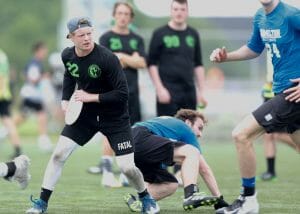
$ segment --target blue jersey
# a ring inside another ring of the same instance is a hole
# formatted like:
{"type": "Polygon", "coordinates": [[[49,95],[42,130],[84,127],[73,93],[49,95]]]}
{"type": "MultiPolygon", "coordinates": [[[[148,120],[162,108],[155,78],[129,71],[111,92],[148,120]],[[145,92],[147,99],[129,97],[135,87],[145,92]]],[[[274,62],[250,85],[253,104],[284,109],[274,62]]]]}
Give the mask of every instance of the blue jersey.
{"type": "Polygon", "coordinates": [[[191,128],[185,123],[183,121],[173,117],[167,116],[160,116],[162,117],[157,117],[143,122],[139,122],[134,125],[135,126],[142,126],[147,128],[153,133],[156,135],[167,138],[171,140],[178,141],[188,144],[192,145],[198,149],[201,153],[200,145],[196,136],[193,132],[191,128]]]}
{"type": "Polygon", "coordinates": [[[265,46],[272,59],[272,63],[274,68],[273,81],[273,91],[276,93],[280,93],[293,85],[290,79],[300,78],[300,10],[296,8],[281,2],[280,1],[276,8],[270,13],[266,14],[263,8],[259,9],[254,17],[253,24],[253,32],[247,46],[256,53],[261,53],[265,46]]]}

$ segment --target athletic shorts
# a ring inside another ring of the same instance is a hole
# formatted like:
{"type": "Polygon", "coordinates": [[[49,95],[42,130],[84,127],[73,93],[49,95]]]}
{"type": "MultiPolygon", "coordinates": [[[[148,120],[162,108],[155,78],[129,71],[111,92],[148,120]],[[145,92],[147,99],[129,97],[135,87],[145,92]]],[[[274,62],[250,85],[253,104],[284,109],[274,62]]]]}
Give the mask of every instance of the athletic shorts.
{"type": "Polygon", "coordinates": [[[263,127],[267,133],[280,132],[292,133],[300,128],[300,103],[290,102],[285,100],[286,94],[281,93],[269,100],[264,103],[252,113],[255,118],[259,124],[263,127]]]}
{"type": "Polygon", "coordinates": [[[185,145],[181,142],[173,142],[166,138],[156,135],[151,132],[145,127],[139,126],[132,128],[133,141],[135,145],[135,154],[134,152],[135,162],[136,166],[140,169],[144,177],[144,180],[149,183],[158,183],[169,182],[176,183],[178,182],[174,175],[168,172],[167,167],[174,165],[173,159],[174,151],[174,147],[185,145]]]}
{"type": "Polygon", "coordinates": [[[1,100],[0,103],[0,117],[9,116],[10,116],[10,111],[9,107],[11,103],[12,102],[5,100],[1,100]]]}
{"type": "Polygon", "coordinates": [[[29,111],[40,112],[44,110],[44,107],[42,101],[35,101],[30,99],[26,99],[26,98],[22,100],[21,109],[21,111],[25,113],[29,111]]]}
{"type": "Polygon", "coordinates": [[[158,99],[156,103],[157,116],[174,116],[177,112],[179,110],[183,108],[188,109],[196,109],[196,94],[194,91],[186,92],[188,91],[182,92],[178,92],[178,93],[170,91],[171,95],[171,102],[167,104],[163,104],[158,102],[158,99]]]}
{"type": "Polygon", "coordinates": [[[88,113],[84,110],[74,124],[70,125],[65,125],[62,131],[61,135],[62,135],[71,139],[79,145],[82,146],[89,142],[90,139],[98,132],[100,132],[107,137],[111,147],[114,151],[116,156],[121,155],[128,154],[134,152],[134,145],[132,142],[132,138],[130,125],[129,118],[117,120],[116,125],[110,125],[108,126],[106,125],[112,123],[113,119],[112,117],[110,121],[104,122],[99,119],[100,117],[99,115],[88,113]]]}

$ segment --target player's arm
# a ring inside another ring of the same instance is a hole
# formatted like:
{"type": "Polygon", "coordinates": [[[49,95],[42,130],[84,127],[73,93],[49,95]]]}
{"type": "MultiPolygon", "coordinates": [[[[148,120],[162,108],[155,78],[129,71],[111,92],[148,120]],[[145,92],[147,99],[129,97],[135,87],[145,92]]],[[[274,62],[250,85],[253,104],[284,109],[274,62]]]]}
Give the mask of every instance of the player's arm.
{"type": "Polygon", "coordinates": [[[116,52],[115,54],[119,59],[120,60],[122,65],[124,68],[128,67],[132,68],[137,69],[145,68],[146,66],[146,62],[145,58],[141,56],[138,52],[135,52],[131,55],[119,52],[116,52]]]}
{"type": "Polygon", "coordinates": [[[200,40],[200,36],[196,31],[195,34],[195,38],[196,38],[194,64],[195,64],[194,73],[197,90],[197,104],[203,106],[201,107],[205,107],[207,104],[207,102],[205,98],[204,99],[205,81],[205,69],[203,65],[202,58],[201,44],[200,40]]]}
{"type": "Polygon", "coordinates": [[[158,101],[161,103],[170,103],[171,99],[171,96],[169,92],[165,87],[163,84],[159,75],[158,67],[156,65],[152,65],[150,66],[149,67],[149,73],[156,90],[157,98],[158,96],[158,101]]]}
{"type": "Polygon", "coordinates": [[[197,103],[202,105],[205,106],[207,105],[207,102],[205,98],[204,99],[205,82],[205,70],[203,66],[198,66],[194,68],[194,72],[197,86],[197,103]]]}
{"type": "Polygon", "coordinates": [[[114,89],[112,90],[104,93],[98,94],[98,98],[97,102],[103,103],[107,103],[118,104],[127,102],[129,94],[128,89],[126,78],[121,66],[121,65],[117,57],[113,54],[111,54],[105,61],[107,62],[105,66],[107,67],[103,70],[107,70],[107,80],[112,87],[114,89]]]}
{"type": "Polygon", "coordinates": [[[210,56],[210,60],[214,62],[218,62],[219,63],[229,61],[238,61],[251,59],[255,58],[260,55],[260,54],[253,51],[246,45],[243,45],[243,46],[236,50],[229,52],[228,53],[225,47],[224,47],[213,50],[210,56]]]}

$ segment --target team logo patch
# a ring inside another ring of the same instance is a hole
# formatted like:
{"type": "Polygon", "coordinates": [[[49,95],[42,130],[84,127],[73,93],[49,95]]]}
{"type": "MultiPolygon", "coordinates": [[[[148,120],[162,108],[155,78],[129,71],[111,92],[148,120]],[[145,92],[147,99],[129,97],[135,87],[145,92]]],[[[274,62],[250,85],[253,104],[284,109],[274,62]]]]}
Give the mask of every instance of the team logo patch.
{"type": "Polygon", "coordinates": [[[131,39],[129,42],[130,47],[134,50],[137,50],[138,46],[138,41],[135,39],[131,39]]]}
{"type": "Polygon", "coordinates": [[[195,40],[193,36],[189,35],[185,38],[186,42],[186,43],[188,46],[193,48],[195,45],[195,40]]]}
{"type": "Polygon", "coordinates": [[[88,69],[88,73],[91,78],[98,78],[101,74],[101,70],[99,66],[95,64],[93,64],[89,66],[88,69]]]}
{"type": "Polygon", "coordinates": [[[270,113],[264,116],[264,117],[266,121],[269,121],[273,119],[272,115],[270,113]]]}

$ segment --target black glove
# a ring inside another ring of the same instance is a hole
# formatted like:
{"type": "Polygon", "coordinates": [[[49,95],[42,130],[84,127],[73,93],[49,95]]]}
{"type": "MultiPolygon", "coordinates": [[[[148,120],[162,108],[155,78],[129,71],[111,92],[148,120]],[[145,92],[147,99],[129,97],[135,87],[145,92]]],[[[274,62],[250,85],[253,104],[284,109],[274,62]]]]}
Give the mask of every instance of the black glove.
{"type": "Polygon", "coordinates": [[[224,199],[223,195],[222,195],[218,198],[218,202],[214,205],[215,210],[225,207],[227,207],[229,205],[224,199]]]}

